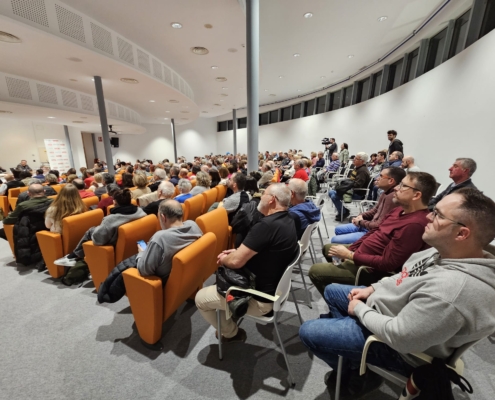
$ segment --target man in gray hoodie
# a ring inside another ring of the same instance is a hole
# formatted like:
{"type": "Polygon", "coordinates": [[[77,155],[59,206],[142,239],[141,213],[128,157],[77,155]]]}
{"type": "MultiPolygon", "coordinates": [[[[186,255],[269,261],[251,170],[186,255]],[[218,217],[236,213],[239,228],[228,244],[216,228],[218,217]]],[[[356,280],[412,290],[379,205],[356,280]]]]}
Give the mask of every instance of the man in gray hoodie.
{"type": "Polygon", "coordinates": [[[495,203],[476,189],[464,188],[445,197],[428,216],[429,222],[422,237],[432,248],[412,255],[404,265],[401,272],[378,282],[367,288],[333,284],[326,287],[324,297],[331,310],[327,317],[305,322],[300,329],[301,340],[317,356],[336,369],[339,355],[344,356],[343,377],[344,390],[355,396],[356,392],[347,386],[352,371],[358,368],[365,341],[372,333],[385,343],[374,343],[368,351],[367,362],[408,376],[419,361],[408,353],[425,353],[431,356],[446,360],[461,346],[473,343],[495,332],[495,256],[483,250],[495,238],[495,203]]]}

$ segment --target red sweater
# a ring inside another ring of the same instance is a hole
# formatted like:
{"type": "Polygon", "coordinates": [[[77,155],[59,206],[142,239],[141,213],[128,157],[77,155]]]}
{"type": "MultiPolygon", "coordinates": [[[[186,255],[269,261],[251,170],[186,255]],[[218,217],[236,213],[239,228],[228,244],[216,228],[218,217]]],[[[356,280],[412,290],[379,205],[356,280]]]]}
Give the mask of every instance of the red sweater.
{"type": "Polygon", "coordinates": [[[386,192],[385,192],[380,195],[377,205],[373,208],[367,212],[361,214],[363,220],[359,222],[359,226],[366,228],[367,230],[371,230],[379,227],[379,226],[387,215],[398,206],[393,202],[393,198],[395,191],[393,187],[386,192]]]}
{"type": "Polygon", "coordinates": [[[407,214],[403,214],[403,207],[395,207],[385,218],[378,228],[370,231],[360,239],[351,245],[349,249],[355,252],[353,257],[354,263],[358,266],[364,265],[383,272],[393,272],[401,268],[405,262],[412,254],[426,249],[430,247],[421,239],[428,221],[426,217],[430,211],[426,209],[407,214]]]}
{"type": "Polygon", "coordinates": [[[292,178],[296,178],[301,179],[308,182],[309,178],[306,172],[302,167],[301,169],[297,170],[292,178]]]}

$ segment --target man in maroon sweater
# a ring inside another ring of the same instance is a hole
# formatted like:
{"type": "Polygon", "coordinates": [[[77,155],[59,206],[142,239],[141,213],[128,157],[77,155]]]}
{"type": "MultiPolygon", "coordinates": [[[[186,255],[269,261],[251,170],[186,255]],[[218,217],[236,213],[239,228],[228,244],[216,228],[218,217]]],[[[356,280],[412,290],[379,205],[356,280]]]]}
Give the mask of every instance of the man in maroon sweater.
{"type": "Polygon", "coordinates": [[[414,253],[427,249],[428,245],[421,239],[428,221],[426,217],[429,213],[427,206],[436,189],[436,182],[433,176],[424,172],[412,172],[403,178],[401,183],[395,187],[393,202],[399,206],[392,210],[378,227],[368,232],[360,239],[348,247],[341,245],[328,244],[324,248],[324,257],[331,263],[314,264],[309,271],[309,276],[311,280],[322,295],[327,285],[333,283],[354,285],[357,272],[360,265],[370,267],[367,272],[360,274],[360,284],[368,285],[379,280],[380,278],[401,268],[406,260],[414,253]],[[343,262],[338,265],[333,264],[334,259],[343,262]]]}
{"type": "Polygon", "coordinates": [[[394,189],[402,180],[407,173],[401,168],[397,167],[390,167],[381,171],[375,182],[376,186],[384,191],[379,198],[378,203],[370,210],[359,215],[352,219],[352,223],[339,225],[335,227],[335,236],[331,239],[331,243],[342,244],[350,244],[355,242],[365,235],[369,231],[379,227],[385,217],[390,211],[399,205],[393,201],[395,191],[394,189]]]}

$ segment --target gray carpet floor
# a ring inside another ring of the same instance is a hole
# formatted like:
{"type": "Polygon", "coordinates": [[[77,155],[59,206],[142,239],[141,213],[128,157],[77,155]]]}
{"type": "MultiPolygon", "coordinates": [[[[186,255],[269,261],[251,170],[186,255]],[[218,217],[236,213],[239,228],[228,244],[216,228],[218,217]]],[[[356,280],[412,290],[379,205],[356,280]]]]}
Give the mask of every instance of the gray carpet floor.
{"type": "MultiPolygon", "coordinates": [[[[15,264],[7,242],[0,239],[0,400],[61,399],[120,399],[296,399],[332,399],[334,394],[328,392],[323,380],[330,367],[307,351],[298,338],[299,323],[293,302],[289,301],[281,319],[280,331],[297,381],[294,389],[288,389],[284,358],[278,347],[273,326],[258,325],[246,320],[241,323],[248,336],[247,342],[224,345],[224,359],[220,361],[213,329],[202,319],[193,303],[186,303],[163,326],[163,351],[154,351],[144,347],[139,339],[127,297],[114,304],[98,304],[92,283],[68,287],[51,278],[47,272],[38,273],[35,269],[15,264]]],[[[487,400],[495,398],[495,336],[478,344],[463,357],[466,365],[466,376],[476,391],[469,397],[455,388],[455,398],[487,400]]],[[[311,285],[312,310],[304,304],[305,298],[300,275],[294,274],[296,294],[304,320],[317,318],[320,313],[327,312],[325,304],[318,292],[311,285]]],[[[367,395],[364,399],[397,400],[400,388],[385,382],[379,389],[367,395]]],[[[328,230],[331,238],[334,225],[331,206],[327,205],[325,211],[328,230]]],[[[307,272],[311,264],[309,255],[303,260],[303,269],[307,272]]],[[[318,252],[322,243],[316,235],[313,241],[318,252]]],[[[321,225],[324,241],[328,243],[323,222],[321,225]]]]}

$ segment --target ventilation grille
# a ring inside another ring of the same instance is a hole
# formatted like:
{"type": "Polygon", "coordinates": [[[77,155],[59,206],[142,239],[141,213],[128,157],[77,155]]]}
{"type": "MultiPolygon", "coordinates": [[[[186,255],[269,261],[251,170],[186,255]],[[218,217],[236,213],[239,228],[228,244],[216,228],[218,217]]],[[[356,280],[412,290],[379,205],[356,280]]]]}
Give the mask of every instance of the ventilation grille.
{"type": "Polygon", "coordinates": [[[116,106],[114,103],[109,103],[109,104],[108,108],[111,116],[118,117],[116,106]]]}
{"type": "Polygon", "coordinates": [[[137,49],[138,61],[138,67],[142,70],[146,72],[151,73],[150,66],[150,60],[148,55],[139,49],[137,49]]]}
{"type": "Polygon", "coordinates": [[[118,44],[119,58],[124,61],[132,65],[134,65],[134,57],[132,47],[132,45],[127,42],[119,37],[117,39],[118,44]]]}
{"type": "Polygon", "coordinates": [[[59,32],[80,41],[86,43],[85,37],[82,17],[62,7],[57,4],[55,4],[56,13],[59,26],[59,32]]]}
{"type": "Polygon", "coordinates": [[[92,97],[85,95],[81,94],[80,96],[81,98],[82,108],[87,111],[94,112],[94,108],[93,101],[92,97]]]}
{"type": "Polygon", "coordinates": [[[173,85],[175,89],[180,90],[179,78],[178,76],[174,71],[173,74],[173,85]]]}
{"type": "Polygon", "coordinates": [[[113,55],[113,48],[112,44],[111,33],[103,28],[91,22],[91,27],[93,43],[94,47],[107,53],[113,55]]]}
{"type": "Polygon", "coordinates": [[[170,69],[164,66],[164,78],[165,82],[171,86],[172,86],[172,80],[171,73],[170,69]]]}
{"type": "Polygon", "coordinates": [[[28,100],[32,100],[31,89],[28,81],[23,80],[9,77],[6,77],[6,81],[9,94],[10,97],[28,100]]]}
{"type": "Polygon", "coordinates": [[[41,102],[53,104],[58,104],[57,96],[56,95],[56,91],[54,87],[49,86],[41,84],[37,84],[37,89],[39,101],[41,102]]]}
{"type": "Polygon", "coordinates": [[[47,14],[45,4],[43,0],[11,0],[12,8],[14,14],[48,28],[49,27],[47,14]]]}
{"type": "Polygon", "coordinates": [[[181,78],[180,80],[180,90],[183,94],[184,92],[184,86],[185,88],[184,82],[181,78]]]}
{"type": "Polygon", "coordinates": [[[163,80],[163,74],[161,65],[159,61],[155,59],[153,59],[153,73],[155,77],[161,80],[163,80]]]}
{"type": "Polygon", "coordinates": [[[66,90],[62,89],[61,91],[62,93],[62,97],[63,105],[67,107],[76,108],[78,108],[76,93],[66,90]]]}
{"type": "Polygon", "coordinates": [[[120,119],[124,119],[125,117],[124,107],[123,107],[119,105],[118,108],[118,115],[120,119]]]}
{"type": "Polygon", "coordinates": [[[125,119],[129,121],[131,119],[130,117],[130,113],[129,109],[126,108],[125,111],[125,119]]]}

